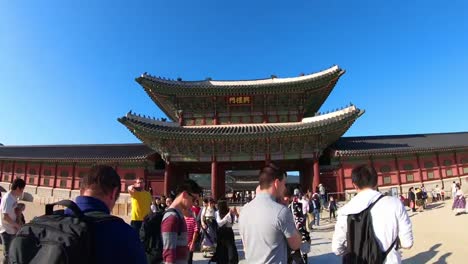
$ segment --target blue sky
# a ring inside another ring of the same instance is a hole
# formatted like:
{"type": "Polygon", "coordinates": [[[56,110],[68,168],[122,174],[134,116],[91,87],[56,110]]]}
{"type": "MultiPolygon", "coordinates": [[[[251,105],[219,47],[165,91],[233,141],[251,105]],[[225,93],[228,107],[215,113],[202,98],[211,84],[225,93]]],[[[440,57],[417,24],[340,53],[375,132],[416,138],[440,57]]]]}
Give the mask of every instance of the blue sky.
{"type": "Polygon", "coordinates": [[[116,119],[131,110],[142,114],[163,117],[162,113],[133,79],[144,72],[171,78],[181,77],[185,80],[212,79],[241,79],[264,78],[274,74],[280,77],[289,77],[304,73],[316,72],[336,64],[347,71],[323,106],[322,111],[333,110],[351,103],[367,111],[345,135],[349,136],[428,133],[468,131],[468,123],[465,117],[468,100],[468,7],[467,1],[345,1],[341,0],[287,1],[85,1],[1,1],[0,6],[0,142],[6,145],[49,144],[120,143],[139,142],[116,119]]]}

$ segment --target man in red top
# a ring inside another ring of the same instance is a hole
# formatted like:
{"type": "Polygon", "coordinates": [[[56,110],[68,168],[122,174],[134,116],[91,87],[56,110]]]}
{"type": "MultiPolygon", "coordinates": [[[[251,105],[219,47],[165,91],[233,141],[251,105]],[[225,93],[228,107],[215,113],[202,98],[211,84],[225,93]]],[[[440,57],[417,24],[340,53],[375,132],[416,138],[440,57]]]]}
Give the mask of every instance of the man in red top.
{"type": "Polygon", "coordinates": [[[187,227],[183,215],[182,211],[190,210],[195,200],[199,199],[199,194],[203,191],[196,182],[192,180],[185,180],[177,189],[177,196],[169,208],[174,209],[168,211],[164,215],[161,226],[162,239],[163,243],[163,262],[166,264],[184,264],[188,262],[189,254],[187,231],[187,227]]]}

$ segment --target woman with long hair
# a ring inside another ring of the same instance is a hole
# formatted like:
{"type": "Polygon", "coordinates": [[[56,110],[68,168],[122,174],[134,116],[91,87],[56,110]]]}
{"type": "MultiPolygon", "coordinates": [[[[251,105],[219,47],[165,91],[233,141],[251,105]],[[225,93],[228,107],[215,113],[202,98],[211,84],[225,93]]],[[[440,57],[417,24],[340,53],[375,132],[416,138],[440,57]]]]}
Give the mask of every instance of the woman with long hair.
{"type": "Polygon", "coordinates": [[[237,209],[229,209],[228,205],[226,200],[219,200],[217,206],[218,204],[218,211],[214,214],[216,214],[216,220],[218,225],[217,238],[217,244],[215,253],[211,261],[218,263],[233,264],[237,264],[239,260],[236,246],[235,241],[234,233],[232,227],[235,221],[238,216],[237,209]]]}

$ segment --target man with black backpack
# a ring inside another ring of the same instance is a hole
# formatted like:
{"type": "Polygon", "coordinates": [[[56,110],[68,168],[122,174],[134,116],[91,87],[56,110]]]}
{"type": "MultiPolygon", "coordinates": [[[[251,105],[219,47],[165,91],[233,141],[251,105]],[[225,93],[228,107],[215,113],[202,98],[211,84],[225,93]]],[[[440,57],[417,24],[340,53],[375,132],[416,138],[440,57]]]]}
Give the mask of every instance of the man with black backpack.
{"type": "Polygon", "coordinates": [[[109,215],[119,196],[121,188],[121,178],[112,167],[103,165],[93,167],[82,179],[80,192],[81,196],[76,197],[76,202],[65,200],[52,204],[46,205],[46,214],[35,218],[21,228],[16,237],[12,242],[10,249],[10,263],[35,263],[40,264],[67,263],[71,264],[92,263],[100,264],[133,263],[143,264],[147,263],[141,243],[135,230],[120,218],[109,215]],[[66,206],[66,210],[52,211],[55,205],[66,206]]]}
{"type": "Polygon", "coordinates": [[[203,191],[194,180],[186,180],[177,187],[177,195],[175,199],[166,210],[147,215],[144,220],[140,232],[140,238],[144,246],[148,264],[154,264],[165,263],[176,264],[187,263],[189,258],[189,252],[186,221],[185,221],[183,211],[190,210],[195,200],[199,199],[199,194],[203,191]]]}
{"type": "Polygon", "coordinates": [[[333,252],[338,255],[343,255],[343,263],[365,263],[371,264],[394,263],[401,263],[401,256],[397,249],[400,248],[411,248],[413,244],[412,224],[406,211],[399,199],[389,196],[384,196],[375,190],[377,186],[377,173],[373,167],[366,165],[362,165],[355,167],[352,171],[352,182],[357,191],[357,195],[338,211],[338,218],[333,236],[332,247],[333,252]]]}

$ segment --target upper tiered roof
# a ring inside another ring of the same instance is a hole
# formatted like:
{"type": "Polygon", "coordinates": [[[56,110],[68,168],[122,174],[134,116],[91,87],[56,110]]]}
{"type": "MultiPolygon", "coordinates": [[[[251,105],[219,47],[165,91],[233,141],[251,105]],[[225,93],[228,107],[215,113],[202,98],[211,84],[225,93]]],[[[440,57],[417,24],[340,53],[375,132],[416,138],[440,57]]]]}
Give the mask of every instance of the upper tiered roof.
{"type": "MultiPolygon", "coordinates": [[[[173,120],[177,120],[177,111],[181,110],[184,111],[184,104],[177,100],[177,98],[202,98],[207,102],[211,102],[211,97],[216,96],[220,97],[229,96],[241,96],[299,94],[304,94],[304,111],[312,114],[316,112],[326,99],[332,90],[339,78],[345,71],[337,66],[333,66],[328,69],[315,73],[297,77],[283,78],[278,78],[274,76],[270,78],[255,80],[223,81],[216,81],[209,79],[201,81],[187,81],[168,79],[160,77],[155,77],[145,73],[135,79],[145,90],[151,98],[167,116],[173,120]],[[204,97],[210,97],[208,101],[204,97]]],[[[214,108],[208,107],[209,111],[214,108]]],[[[293,105],[297,106],[296,101],[293,105]]],[[[258,100],[256,103],[261,104],[258,100]]]]}

